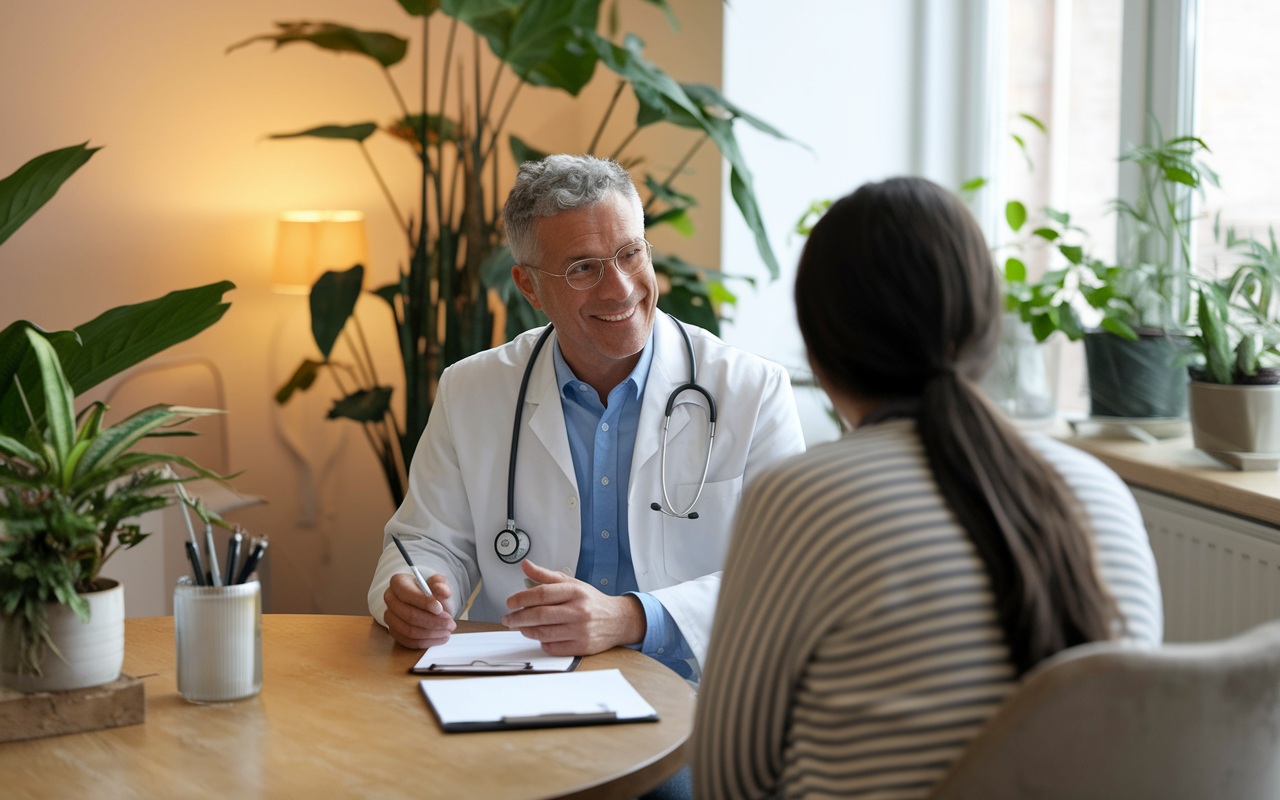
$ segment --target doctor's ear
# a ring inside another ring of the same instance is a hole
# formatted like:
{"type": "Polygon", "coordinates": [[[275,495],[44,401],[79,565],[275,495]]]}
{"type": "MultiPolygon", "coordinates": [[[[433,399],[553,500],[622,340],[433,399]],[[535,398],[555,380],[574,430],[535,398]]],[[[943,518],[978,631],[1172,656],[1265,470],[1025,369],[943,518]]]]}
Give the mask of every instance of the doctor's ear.
{"type": "Polygon", "coordinates": [[[518,289],[533,307],[538,310],[543,310],[542,304],[538,300],[536,292],[536,283],[538,278],[533,275],[533,270],[517,264],[512,267],[512,277],[518,289]]]}

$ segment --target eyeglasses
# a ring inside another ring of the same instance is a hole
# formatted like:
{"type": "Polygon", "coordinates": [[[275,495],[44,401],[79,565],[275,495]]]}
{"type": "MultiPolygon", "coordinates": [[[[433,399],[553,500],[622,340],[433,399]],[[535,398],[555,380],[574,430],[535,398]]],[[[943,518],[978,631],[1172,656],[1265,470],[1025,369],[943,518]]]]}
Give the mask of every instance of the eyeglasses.
{"type": "Polygon", "coordinates": [[[591,289],[601,281],[607,262],[612,262],[622,275],[629,276],[637,274],[647,268],[651,262],[651,246],[645,239],[625,245],[612,257],[603,259],[591,258],[572,262],[565,273],[554,273],[535,267],[530,267],[546,274],[565,278],[571,287],[578,290],[591,289]]]}

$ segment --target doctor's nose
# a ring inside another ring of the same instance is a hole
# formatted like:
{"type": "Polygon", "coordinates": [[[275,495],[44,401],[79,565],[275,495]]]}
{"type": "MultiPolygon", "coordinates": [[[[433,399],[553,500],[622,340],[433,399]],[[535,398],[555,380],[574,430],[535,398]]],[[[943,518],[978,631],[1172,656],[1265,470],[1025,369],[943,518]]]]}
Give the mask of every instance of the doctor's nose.
{"type": "Polygon", "coordinates": [[[622,299],[630,297],[636,285],[641,279],[645,271],[631,275],[625,275],[613,260],[606,262],[601,279],[595,288],[599,296],[622,299]]]}

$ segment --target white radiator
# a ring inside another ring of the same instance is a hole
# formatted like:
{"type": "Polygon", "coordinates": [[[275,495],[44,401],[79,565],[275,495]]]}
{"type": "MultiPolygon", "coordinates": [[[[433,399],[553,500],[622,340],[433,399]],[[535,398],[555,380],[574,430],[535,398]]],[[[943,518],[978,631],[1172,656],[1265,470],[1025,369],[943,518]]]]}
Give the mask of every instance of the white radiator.
{"type": "Polygon", "coordinates": [[[1131,486],[1144,518],[1158,568],[1165,613],[1165,642],[1201,641],[1227,638],[1260,623],[1280,616],[1280,529],[1131,486]]]}

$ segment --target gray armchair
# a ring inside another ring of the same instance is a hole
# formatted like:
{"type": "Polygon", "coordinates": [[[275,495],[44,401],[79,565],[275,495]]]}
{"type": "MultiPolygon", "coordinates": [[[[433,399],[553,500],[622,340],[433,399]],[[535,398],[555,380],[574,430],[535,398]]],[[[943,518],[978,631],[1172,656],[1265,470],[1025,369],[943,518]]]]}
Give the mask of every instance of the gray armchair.
{"type": "Polygon", "coordinates": [[[1280,622],[1270,622],[1227,641],[1170,645],[1148,651],[1116,643],[1097,643],[1069,649],[1040,665],[984,728],[931,796],[933,800],[1256,800],[1280,797],[1280,622]]]}

